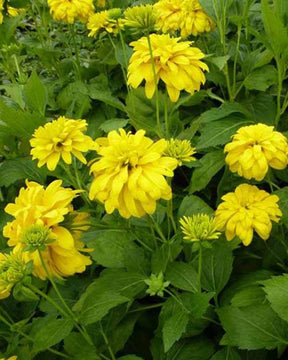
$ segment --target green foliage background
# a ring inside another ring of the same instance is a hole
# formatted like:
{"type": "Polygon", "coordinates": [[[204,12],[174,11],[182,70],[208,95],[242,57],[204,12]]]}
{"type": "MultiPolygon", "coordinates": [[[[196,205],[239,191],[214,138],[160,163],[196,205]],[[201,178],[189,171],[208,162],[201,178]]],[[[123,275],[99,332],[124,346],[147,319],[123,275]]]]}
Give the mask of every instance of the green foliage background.
{"type": "MultiPolygon", "coordinates": [[[[270,172],[271,186],[266,183],[250,182],[279,196],[283,216],[280,224],[274,227],[270,239],[265,243],[256,236],[251,246],[244,248],[237,239],[229,243],[222,237],[203,252],[202,294],[198,292],[198,256],[189,246],[183,245],[181,233],[173,234],[167,225],[166,204],[160,202],[153,219],[152,232],[145,219],[124,220],[116,214],[106,216],[102,207],[93,208],[93,225],[82,238],[93,251],[94,265],[85,272],[59,283],[61,293],[81,323],[85,325],[95,345],[89,345],[69,320],[63,317],[45,299],[23,302],[10,298],[1,301],[0,312],[8,321],[0,324],[0,346],[2,357],[17,354],[20,360],[49,359],[95,360],[100,358],[126,360],[268,360],[288,358],[288,274],[288,169],[270,172]],[[172,296],[165,294],[164,298],[147,296],[144,280],[161,271],[169,282],[172,296]],[[156,223],[168,241],[154,245],[152,238],[156,223]]],[[[89,122],[88,134],[95,138],[120,127],[128,129],[145,129],[149,137],[156,138],[155,99],[147,100],[142,88],[127,91],[123,77],[131,51],[128,45],[135,37],[128,33],[124,34],[125,53],[119,39],[115,37],[115,49],[104,35],[95,40],[88,37],[84,24],[76,23],[76,43],[80,51],[81,68],[77,64],[69,26],[51,21],[46,1],[9,1],[15,7],[27,7],[26,13],[16,18],[6,18],[0,29],[1,84],[0,113],[0,175],[1,227],[10,219],[3,210],[7,203],[12,202],[26,179],[46,184],[55,178],[63,178],[66,186],[73,186],[60,170],[51,173],[31,160],[29,142],[34,129],[61,114],[75,119],[84,118],[89,122]]],[[[176,218],[201,212],[211,215],[223,196],[245,180],[228,171],[224,161],[223,146],[240,127],[259,122],[274,126],[285,134],[288,130],[287,108],[288,104],[287,81],[288,55],[288,0],[200,0],[201,4],[216,22],[216,30],[194,39],[195,43],[207,56],[205,60],[210,68],[205,86],[192,96],[184,93],[176,104],[168,103],[170,136],[189,140],[197,149],[198,161],[177,170],[173,182],[173,212],[176,218]]],[[[148,3],[152,1],[136,1],[112,0],[110,6],[124,8],[130,5],[148,3]]],[[[35,280],[35,285],[58,301],[55,293],[48,283],[35,280]]],[[[160,117],[164,129],[164,93],[160,92],[160,117]]],[[[87,185],[90,180],[87,169],[78,167],[87,185]]],[[[1,251],[8,251],[5,238],[1,236],[1,251]]],[[[85,209],[85,204],[78,200],[76,208],[85,209]]]]}

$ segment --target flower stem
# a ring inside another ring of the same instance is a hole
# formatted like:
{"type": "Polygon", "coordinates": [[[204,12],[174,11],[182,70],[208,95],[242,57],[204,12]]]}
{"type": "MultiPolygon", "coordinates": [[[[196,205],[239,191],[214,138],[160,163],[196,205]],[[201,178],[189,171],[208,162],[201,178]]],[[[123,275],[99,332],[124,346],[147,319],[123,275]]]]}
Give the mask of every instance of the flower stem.
{"type": "Polygon", "coordinates": [[[202,245],[200,240],[199,243],[199,251],[198,268],[198,280],[199,292],[201,293],[202,288],[201,284],[202,268],[202,245]]]}
{"type": "Polygon", "coordinates": [[[112,359],[112,360],[116,360],[116,358],[110,345],[107,337],[103,329],[101,322],[100,323],[100,331],[102,335],[105,342],[107,348],[109,352],[112,359]]]}
{"type": "Polygon", "coordinates": [[[86,340],[90,345],[93,345],[93,342],[84,326],[81,327],[78,322],[78,321],[73,312],[67,304],[65,300],[62,296],[62,295],[53,279],[53,278],[49,273],[46,265],[43,258],[42,254],[40,250],[38,250],[38,252],[42,265],[47,276],[47,277],[51,283],[59,299],[64,307],[66,311],[67,312],[63,312],[63,309],[52,299],[47,295],[44,293],[48,301],[52,302],[47,298],[49,298],[54,302],[53,306],[55,304],[57,304],[57,308],[60,312],[60,308],[61,310],[63,315],[65,316],[65,314],[69,316],[74,323],[76,327],[81,333],[86,340]]]}
{"type": "Polygon", "coordinates": [[[81,80],[81,65],[80,60],[79,51],[76,40],[75,26],[74,24],[70,24],[69,27],[70,32],[74,49],[75,54],[76,58],[76,68],[79,79],[81,80]]]}
{"type": "Polygon", "coordinates": [[[159,225],[158,224],[151,215],[149,215],[150,219],[151,219],[156,230],[162,241],[165,243],[167,242],[167,240],[162,231],[159,225]]]}

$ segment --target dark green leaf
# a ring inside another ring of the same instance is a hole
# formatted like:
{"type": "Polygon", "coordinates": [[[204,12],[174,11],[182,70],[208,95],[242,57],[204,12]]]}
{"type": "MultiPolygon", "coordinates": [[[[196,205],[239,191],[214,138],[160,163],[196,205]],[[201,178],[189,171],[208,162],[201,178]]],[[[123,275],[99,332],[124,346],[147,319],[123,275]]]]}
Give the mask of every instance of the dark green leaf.
{"type": "Polygon", "coordinates": [[[163,338],[164,350],[166,352],[171,348],[174,343],[180,339],[182,335],[185,330],[189,320],[189,316],[187,312],[182,309],[182,310],[177,312],[170,318],[165,322],[162,330],[163,334],[163,338]]]}
{"type": "Polygon", "coordinates": [[[187,264],[183,262],[175,262],[173,263],[168,265],[167,270],[165,276],[165,280],[168,280],[174,286],[179,288],[180,289],[193,292],[197,292],[198,286],[198,278],[197,273],[193,266],[189,264],[187,264]]]}
{"type": "Polygon", "coordinates": [[[214,213],[213,209],[204,202],[201,198],[197,196],[192,195],[190,196],[185,196],[179,208],[178,213],[178,218],[179,218],[183,216],[191,216],[195,214],[202,213],[208,214],[209,215],[213,215],[214,213]]]}
{"type": "Polygon", "coordinates": [[[24,87],[23,90],[24,98],[29,108],[32,110],[38,111],[41,115],[45,115],[45,109],[47,104],[48,98],[47,90],[39,78],[36,72],[32,72],[32,74],[27,83],[24,87]]]}

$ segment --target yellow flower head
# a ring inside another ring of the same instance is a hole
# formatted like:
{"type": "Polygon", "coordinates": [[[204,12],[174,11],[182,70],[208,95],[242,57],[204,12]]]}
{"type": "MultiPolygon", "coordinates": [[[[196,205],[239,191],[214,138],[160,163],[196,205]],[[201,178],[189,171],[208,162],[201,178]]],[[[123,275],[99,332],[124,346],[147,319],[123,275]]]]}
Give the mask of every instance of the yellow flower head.
{"type": "Polygon", "coordinates": [[[271,221],[279,222],[282,213],[278,205],[279,198],[275,195],[271,195],[267,192],[249,184],[241,184],[236,188],[235,192],[230,192],[222,197],[223,202],[218,207],[215,214],[217,230],[226,231],[226,237],[228,241],[232,240],[235,236],[239,237],[245,246],[247,246],[252,242],[254,229],[260,237],[265,240],[269,238],[272,227],[271,221]]]}
{"type": "Polygon", "coordinates": [[[50,12],[52,16],[55,21],[62,21],[66,23],[73,24],[77,18],[84,23],[88,20],[89,16],[94,12],[93,0],[48,0],[48,5],[50,8],[50,12]]]}
{"type": "MultiPolygon", "coordinates": [[[[7,14],[13,17],[19,16],[18,15],[22,12],[26,10],[22,8],[15,8],[8,5],[5,9],[4,8],[4,0],[0,0],[0,24],[4,23],[3,22],[3,14],[4,10],[5,10],[6,10],[7,14]]],[[[9,0],[8,0],[8,4],[9,2],[9,0]]]]}
{"type": "Polygon", "coordinates": [[[86,160],[82,153],[87,151],[92,148],[93,141],[90,137],[83,134],[83,133],[87,128],[87,124],[85,120],[78,120],[68,119],[64,117],[59,117],[58,119],[36,129],[30,142],[32,148],[31,153],[33,160],[38,158],[38,167],[42,167],[45,163],[50,171],[54,171],[61,157],[66,164],[72,164],[72,158],[71,154],[85,164],[86,164],[86,160]]]}
{"type": "MultiPolygon", "coordinates": [[[[190,41],[179,42],[180,38],[172,38],[168,35],[162,35],[152,34],[150,37],[157,81],[158,83],[160,79],[165,83],[170,98],[173,103],[178,100],[181,90],[184,90],[191,94],[200,89],[201,84],[205,84],[205,77],[202,70],[209,70],[207,65],[199,60],[205,56],[200,49],[194,47],[190,47],[191,43],[190,41]]],[[[143,37],[129,44],[134,47],[134,53],[130,59],[130,63],[128,69],[128,85],[137,88],[145,79],[145,90],[147,98],[152,98],[155,91],[155,81],[150,53],[148,40],[147,37],[143,37]]]]}
{"type": "Polygon", "coordinates": [[[157,15],[157,25],[164,33],[171,32],[173,35],[176,31],[180,31],[181,37],[186,38],[191,35],[196,36],[201,33],[205,32],[209,32],[215,28],[215,24],[213,20],[204,12],[198,0],[160,0],[154,5],[157,15]]]}
{"type": "Polygon", "coordinates": [[[21,254],[6,254],[0,253],[0,299],[5,299],[3,298],[9,297],[11,290],[15,284],[19,282],[24,278],[25,274],[26,266],[22,259],[21,254]]]}
{"type": "MultiPolygon", "coordinates": [[[[17,360],[17,356],[12,356],[13,357],[9,357],[7,360],[17,360]]],[[[5,360],[3,357],[2,359],[0,359],[1,360],[5,360]]]]}
{"type": "Polygon", "coordinates": [[[184,233],[184,240],[191,242],[210,240],[218,239],[221,233],[217,231],[215,224],[215,218],[211,217],[206,214],[198,214],[196,215],[192,215],[192,217],[188,217],[184,216],[179,220],[182,232],[184,233]]]}
{"type": "Polygon", "coordinates": [[[120,19],[121,15],[121,9],[109,9],[111,10],[106,10],[92,14],[89,18],[87,25],[87,29],[91,31],[90,32],[88,36],[92,37],[93,36],[97,36],[99,32],[106,32],[110,34],[112,33],[114,34],[118,34],[119,30],[123,28],[124,27],[124,23],[123,19],[120,19]]]}
{"type": "Polygon", "coordinates": [[[172,139],[171,138],[168,142],[167,140],[167,147],[165,151],[165,155],[169,156],[178,160],[178,166],[182,166],[183,162],[189,162],[197,160],[191,155],[195,155],[196,149],[192,147],[190,141],[186,140],[172,139]]]}
{"type": "Polygon", "coordinates": [[[285,136],[279,132],[274,131],[274,127],[259,123],[260,124],[247,126],[240,128],[234,136],[232,141],[226,145],[224,151],[228,153],[226,157],[226,161],[231,171],[236,172],[247,179],[251,179],[253,178],[259,181],[263,179],[268,171],[269,166],[276,169],[283,169],[287,166],[288,160],[288,149],[287,140],[285,136]]]}
{"type": "Polygon", "coordinates": [[[154,29],[156,22],[156,17],[154,9],[152,5],[139,5],[141,6],[137,6],[131,7],[126,9],[124,13],[125,19],[124,18],[125,24],[125,26],[136,29],[142,31],[150,31],[154,29]]]}
{"type": "Polygon", "coordinates": [[[80,247],[73,237],[70,231],[60,224],[64,221],[64,216],[74,210],[71,203],[79,192],[68,188],[62,188],[62,180],[57,180],[50,183],[46,189],[40,184],[33,182],[26,182],[26,188],[21,188],[19,194],[14,203],[7,204],[5,210],[8,214],[12,215],[15,219],[7,224],[3,229],[3,233],[5,237],[9,238],[8,245],[13,246],[16,253],[22,252],[23,260],[26,262],[33,260],[33,274],[42,279],[46,279],[46,274],[43,268],[41,260],[37,251],[32,252],[32,247],[40,250],[46,266],[50,274],[57,277],[63,277],[68,276],[85,271],[86,266],[91,264],[91,260],[79,252],[80,247]],[[28,246],[30,246],[29,251],[24,251],[28,246]],[[45,245],[44,249],[41,245],[45,245]]]}
{"type": "Polygon", "coordinates": [[[117,208],[122,216],[129,219],[131,216],[142,217],[147,213],[152,215],[156,208],[156,201],[162,198],[166,200],[171,199],[172,194],[170,186],[166,182],[165,176],[172,177],[173,171],[177,165],[177,160],[167,157],[163,155],[166,148],[166,141],[163,139],[154,143],[150,138],[144,136],[146,131],[140,130],[134,134],[126,133],[124,129],[118,131],[111,131],[106,138],[100,138],[95,141],[99,147],[97,151],[101,157],[92,164],[91,171],[94,175],[89,195],[91,200],[95,199],[105,204],[105,210],[110,214],[117,208]]]}
{"type": "Polygon", "coordinates": [[[107,0],[96,0],[96,6],[100,8],[105,8],[107,4],[106,3],[107,0]]]}

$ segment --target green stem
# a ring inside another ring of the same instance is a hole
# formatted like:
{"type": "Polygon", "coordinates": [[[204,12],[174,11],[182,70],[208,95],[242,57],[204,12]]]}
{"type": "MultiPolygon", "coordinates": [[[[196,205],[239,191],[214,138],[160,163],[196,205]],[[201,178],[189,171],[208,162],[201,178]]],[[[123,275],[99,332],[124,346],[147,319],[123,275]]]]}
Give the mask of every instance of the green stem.
{"type": "Polygon", "coordinates": [[[101,322],[100,323],[100,331],[102,335],[105,342],[107,348],[112,359],[112,360],[116,360],[116,358],[110,345],[107,337],[103,329],[101,322]]]}
{"type": "Polygon", "coordinates": [[[278,82],[277,101],[277,111],[275,121],[275,125],[276,129],[277,129],[281,115],[282,110],[281,103],[281,97],[283,85],[282,70],[281,62],[278,58],[274,59],[276,60],[278,75],[278,82]]]}
{"type": "Polygon", "coordinates": [[[233,97],[235,100],[236,90],[236,83],[237,67],[237,63],[239,55],[240,43],[241,36],[242,24],[240,24],[238,25],[237,34],[237,39],[236,52],[234,60],[233,73],[233,97]]]}
{"type": "Polygon", "coordinates": [[[202,270],[202,245],[200,240],[199,243],[199,251],[198,268],[198,280],[199,292],[201,293],[202,288],[201,284],[202,270]]]}
{"type": "MultiPolygon", "coordinates": [[[[86,340],[90,345],[93,345],[93,342],[84,326],[80,326],[77,319],[75,315],[66,302],[53,279],[54,278],[50,275],[40,250],[38,250],[38,253],[44,270],[55,291],[58,297],[65,309],[70,318],[72,319],[76,327],[81,333],[86,340]]],[[[56,303],[58,305],[58,309],[59,311],[60,306],[56,303]]],[[[61,312],[65,317],[65,313],[61,312]]],[[[45,293],[46,297],[49,297],[46,295],[45,293]]],[[[54,301],[53,299],[50,300],[54,301]]],[[[61,310],[63,311],[62,307],[61,310]]]]}
{"type": "Polygon", "coordinates": [[[170,127],[169,123],[168,108],[168,99],[167,94],[165,91],[164,104],[164,111],[165,125],[166,135],[166,139],[168,139],[169,141],[170,135],[170,127]]]}
{"type": "Polygon", "coordinates": [[[156,117],[158,130],[160,137],[163,137],[160,119],[159,97],[159,95],[158,84],[156,70],[153,54],[153,51],[151,43],[150,35],[148,32],[147,37],[148,43],[150,56],[152,67],[153,74],[154,80],[155,89],[156,107],[156,117]]]}
{"type": "MultiPolygon", "coordinates": [[[[89,198],[84,187],[80,178],[79,171],[77,167],[76,160],[77,159],[74,159],[73,164],[73,168],[75,173],[76,179],[76,183],[78,188],[82,190],[84,190],[85,191],[80,194],[83,199],[88,206],[92,208],[93,208],[93,204],[89,198]]],[[[71,173],[70,170],[68,170],[70,174],[71,177],[71,173]]]]}
{"type": "Polygon", "coordinates": [[[128,313],[132,313],[142,311],[153,309],[160,307],[162,307],[165,303],[164,301],[163,303],[155,304],[153,305],[140,307],[129,311],[128,313]]]}
{"type": "Polygon", "coordinates": [[[79,51],[76,40],[75,25],[76,24],[73,24],[69,25],[69,28],[72,40],[73,45],[76,58],[76,68],[78,75],[78,76],[81,81],[81,64],[80,60],[79,51]]]}
{"type": "Polygon", "coordinates": [[[162,241],[165,243],[167,242],[167,240],[162,231],[159,225],[158,224],[150,214],[149,217],[152,221],[155,228],[162,241]]]}

